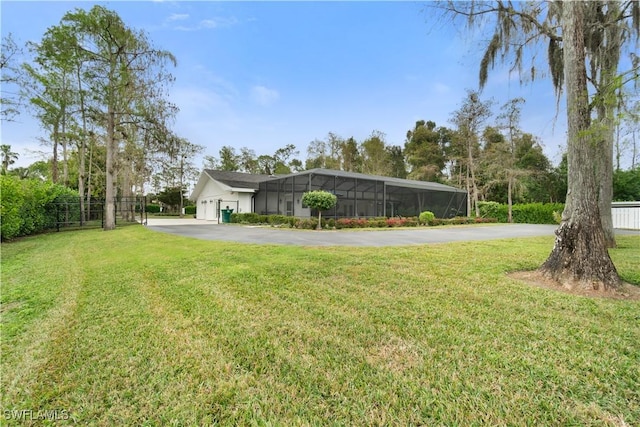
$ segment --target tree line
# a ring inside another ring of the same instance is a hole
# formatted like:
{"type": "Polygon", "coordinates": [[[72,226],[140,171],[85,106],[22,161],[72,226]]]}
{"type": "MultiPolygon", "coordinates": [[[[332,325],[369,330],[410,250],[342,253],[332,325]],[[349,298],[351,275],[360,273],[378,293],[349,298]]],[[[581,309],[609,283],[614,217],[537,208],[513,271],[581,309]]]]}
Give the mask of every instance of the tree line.
{"type": "MultiPolygon", "coordinates": [[[[18,47],[9,35],[3,41],[2,74],[5,81],[19,87],[19,95],[2,94],[3,120],[12,120],[24,109],[37,118],[46,135],[41,142],[50,148],[51,158],[17,171],[23,177],[37,176],[79,190],[82,215],[89,214],[85,206],[94,196],[106,199],[105,216],[105,229],[115,228],[115,196],[127,200],[140,193],[153,176],[159,176],[165,186],[184,186],[194,169],[191,161],[202,148],[175,134],[171,127],[178,109],[168,101],[167,91],[174,79],[169,70],[177,64],[174,55],[156,47],[144,32],[131,28],[113,11],[97,5],[88,10],[76,9],[65,14],[58,25],[50,27],[39,42],[28,43],[24,48],[18,47]],[[14,59],[26,49],[31,60],[19,64],[14,59]]],[[[3,168],[5,172],[15,156],[9,147],[3,149],[3,168]]]]}
{"type": "MultiPolygon", "coordinates": [[[[439,126],[433,121],[419,120],[407,131],[403,145],[395,145],[388,142],[385,132],[374,131],[362,141],[329,132],[324,139],[315,139],[308,143],[304,158],[292,143],[278,149],[272,154],[259,154],[246,147],[222,146],[217,156],[206,155],[204,168],[268,175],[285,174],[316,168],[321,168],[449,184],[469,191],[469,212],[475,212],[480,201],[494,201],[507,204],[537,202],[548,203],[565,202],[567,187],[567,155],[563,155],[560,163],[555,166],[545,154],[540,139],[520,127],[520,118],[525,99],[519,98],[510,100],[500,107],[498,114],[493,113],[495,102],[491,99],[483,100],[481,94],[469,89],[459,108],[451,114],[449,126],[439,126]]],[[[618,163],[615,173],[615,199],[626,200],[640,196],[640,186],[634,186],[635,167],[627,171],[621,170],[618,163]]]]}

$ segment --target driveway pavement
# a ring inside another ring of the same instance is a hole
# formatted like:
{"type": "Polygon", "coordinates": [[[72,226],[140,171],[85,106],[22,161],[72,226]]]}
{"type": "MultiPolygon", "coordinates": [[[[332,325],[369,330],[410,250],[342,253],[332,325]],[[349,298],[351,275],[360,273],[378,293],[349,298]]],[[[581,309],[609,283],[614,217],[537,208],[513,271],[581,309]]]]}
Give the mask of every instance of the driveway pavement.
{"type": "Polygon", "coordinates": [[[224,224],[192,219],[149,219],[147,226],[152,230],[206,240],[229,241],[245,243],[314,246],[399,246],[462,241],[470,241],[539,236],[552,236],[557,226],[553,225],[507,224],[479,226],[440,227],[407,229],[367,229],[361,230],[319,231],[274,228],[270,227],[224,224]]]}

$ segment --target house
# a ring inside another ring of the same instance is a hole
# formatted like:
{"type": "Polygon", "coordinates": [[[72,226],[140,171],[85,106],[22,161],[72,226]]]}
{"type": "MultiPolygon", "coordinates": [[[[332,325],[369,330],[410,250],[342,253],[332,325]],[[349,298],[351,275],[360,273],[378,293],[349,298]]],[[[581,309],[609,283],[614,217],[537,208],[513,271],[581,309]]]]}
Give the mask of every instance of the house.
{"type": "Polygon", "coordinates": [[[312,190],[324,190],[334,194],[339,198],[336,207],[324,213],[324,217],[372,217],[417,216],[423,211],[432,211],[437,217],[446,218],[457,216],[466,216],[467,191],[442,184],[324,169],[313,169],[291,174],[274,176],[249,174],[237,172],[217,171],[205,169],[202,174],[190,198],[196,202],[198,219],[217,220],[220,216],[219,211],[228,207],[236,212],[253,212],[261,214],[276,214],[300,217],[309,217],[317,214],[301,203],[303,193],[312,190]]]}
{"type": "Polygon", "coordinates": [[[237,172],[205,169],[201,174],[190,198],[196,205],[196,218],[204,220],[220,220],[220,210],[228,208],[238,213],[254,212],[253,205],[255,195],[259,188],[259,183],[270,178],[269,175],[250,174],[237,172]]]}

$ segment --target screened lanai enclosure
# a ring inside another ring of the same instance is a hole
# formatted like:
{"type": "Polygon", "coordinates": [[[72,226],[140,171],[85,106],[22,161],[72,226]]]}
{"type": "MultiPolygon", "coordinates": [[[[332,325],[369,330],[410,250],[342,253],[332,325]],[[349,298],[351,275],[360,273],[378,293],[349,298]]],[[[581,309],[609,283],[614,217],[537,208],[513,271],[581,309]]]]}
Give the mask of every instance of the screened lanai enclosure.
{"type": "Polygon", "coordinates": [[[417,216],[424,211],[431,211],[439,218],[448,218],[456,216],[466,216],[467,191],[437,183],[410,180],[323,169],[311,169],[303,172],[275,177],[260,183],[254,202],[254,212],[264,214],[277,214],[300,217],[309,217],[318,213],[301,204],[303,192],[315,190],[324,190],[336,195],[338,200],[336,208],[323,212],[323,217],[344,218],[371,217],[417,216]]]}

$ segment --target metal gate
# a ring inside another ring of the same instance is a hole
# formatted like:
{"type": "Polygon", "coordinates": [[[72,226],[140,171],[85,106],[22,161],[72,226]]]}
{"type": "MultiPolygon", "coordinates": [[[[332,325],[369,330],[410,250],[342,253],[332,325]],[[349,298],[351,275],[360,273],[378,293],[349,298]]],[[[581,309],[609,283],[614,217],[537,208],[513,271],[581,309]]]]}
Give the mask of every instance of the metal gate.
{"type": "MultiPolygon", "coordinates": [[[[48,204],[46,208],[48,221],[44,228],[58,231],[67,230],[100,228],[104,227],[105,199],[92,198],[88,199],[77,197],[62,196],[57,198],[48,204]]],[[[135,197],[133,198],[117,198],[114,203],[116,224],[122,225],[127,224],[141,223],[145,224],[147,220],[146,205],[146,197],[135,197]]]]}

